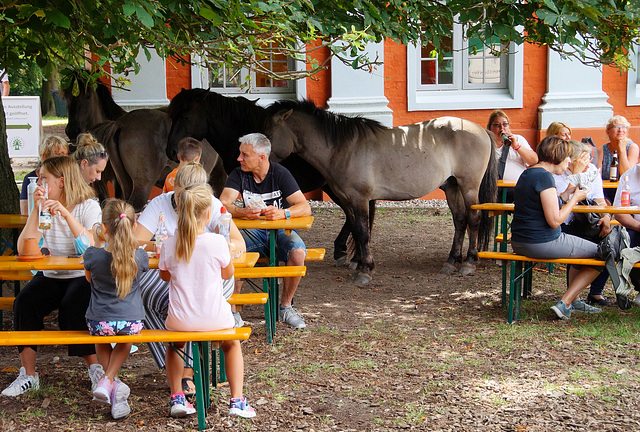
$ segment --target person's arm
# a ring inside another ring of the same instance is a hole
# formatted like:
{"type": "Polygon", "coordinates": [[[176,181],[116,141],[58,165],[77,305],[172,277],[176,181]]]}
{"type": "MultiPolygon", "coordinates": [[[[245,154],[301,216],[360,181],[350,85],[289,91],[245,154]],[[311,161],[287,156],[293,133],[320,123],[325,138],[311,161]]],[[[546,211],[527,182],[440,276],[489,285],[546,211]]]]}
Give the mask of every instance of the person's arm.
{"type": "Polygon", "coordinates": [[[615,219],[623,226],[629,230],[640,231],[640,221],[636,219],[630,214],[616,214],[615,219]]]}
{"type": "Polygon", "coordinates": [[[219,199],[225,207],[229,213],[231,213],[232,217],[239,218],[258,219],[262,210],[243,207],[244,208],[237,207],[233,204],[238,197],[239,191],[229,187],[225,187],[219,199]]]}
{"type": "MultiPolygon", "coordinates": [[[[289,210],[291,217],[298,217],[309,216],[311,213],[311,208],[303,193],[299,190],[285,198],[290,205],[287,210],[289,210]]],[[[275,220],[286,219],[285,210],[283,209],[279,209],[273,206],[270,206],[263,212],[267,220],[275,220]]]]}
{"type": "Polygon", "coordinates": [[[38,229],[39,217],[39,213],[38,209],[40,204],[45,202],[44,198],[45,194],[44,188],[42,186],[38,186],[34,192],[33,196],[34,200],[34,210],[29,217],[18,239],[17,245],[18,253],[21,251],[24,244],[25,239],[30,238],[35,238],[39,241],[43,234],[38,229]]]}
{"type": "Polygon", "coordinates": [[[8,81],[4,81],[3,83],[2,81],[2,96],[9,96],[10,92],[10,85],[8,81]]]}
{"type": "Polygon", "coordinates": [[[515,139],[516,143],[511,145],[511,146],[522,159],[526,166],[532,166],[538,162],[538,158],[537,153],[533,150],[525,139],[521,137],[518,137],[515,139]]]}
{"type": "Polygon", "coordinates": [[[87,270],[85,270],[85,277],[88,282],[91,282],[91,272],[87,270]]]}
{"type": "Polygon", "coordinates": [[[159,274],[161,279],[164,281],[170,281],[171,277],[171,275],[169,271],[165,270],[159,270],[159,274]]]}
{"type": "Polygon", "coordinates": [[[52,215],[58,215],[64,218],[68,226],[72,233],[74,238],[81,236],[84,232],[88,240],[90,245],[95,246],[93,235],[85,229],[85,228],[71,213],[71,212],[58,201],[52,200],[48,200],[43,203],[43,206],[48,207],[52,215]]]}
{"type": "Polygon", "coordinates": [[[221,269],[222,278],[226,280],[230,279],[234,274],[234,267],[233,262],[234,261],[230,260],[228,265],[225,267],[221,269]]]}
{"type": "Polygon", "coordinates": [[[145,227],[141,224],[138,223],[134,231],[134,235],[137,240],[142,242],[146,242],[151,240],[154,234],[152,233],[145,227]]]}
{"type": "Polygon", "coordinates": [[[239,230],[236,226],[232,219],[231,221],[230,228],[230,240],[234,247],[233,252],[239,252],[246,253],[246,244],[239,230]]]}
{"type": "Polygon", "coordinates": [[[576,204],[586,198],[588,190],[577,189],[567,203],[561,210],[559,206],[556,189],[552,187],[544,190],[540,192],[540,197],[546,222],[553,228],[559,227],[567,218],[576,204]]]}
{"type": "Polygon", "coordinates": [[[618,152],[619,170],[619,177],[623,174],[638,163],[639,151],[639,146],[632,142],[629,147],[628,152],[622,150],[626,148],[626,144],[620,146],[620,151],[618,152]]]}
{"type": "Polygon", "coordinates": [[[25,200],[21,199],[20,202],[20,214],[23,215],[27,215],[28,213],[28,200],[25,200]]]}

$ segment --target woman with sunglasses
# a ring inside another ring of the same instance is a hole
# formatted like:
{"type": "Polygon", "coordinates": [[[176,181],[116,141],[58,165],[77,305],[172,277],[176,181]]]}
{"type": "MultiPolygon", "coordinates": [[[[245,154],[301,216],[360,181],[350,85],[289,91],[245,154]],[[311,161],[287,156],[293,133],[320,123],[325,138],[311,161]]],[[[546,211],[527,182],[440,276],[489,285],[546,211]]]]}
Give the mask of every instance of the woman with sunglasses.
{"type": "MultiPolygon", "coordinates": [[[[614,152],[617,152],[618,162],[618,178],[621,178],[624,173],[638,163],[639,152],[639,147],[628,138],[628,132],[630,124],[626,118],[620,115],[616,115],[607,122],[606,131],[610,141],[602,147],[602,151],[598,152],[598,168],[601,170],[602,180],[609,180],[610,170],[614,152]]],[[[605,189],[605,197],[609,202],[613,202],[616,190],[614,189],[605,189]]]]}
{"type": "MultiPolygon", "coordinates": [[[[54,255],[65,256],[83,253],[93,242],[91,231],[94,224],[101,222],[101,209],[94,197],[93,191],[84,180],[77,164],[70,157],[62,156],[43,160],[37,188],[34,193],[35,208],[48,209],[51,215],[50,229],[39,230],[39,211],[33,211],[18,239],[18,252],[22,253],[26,239],[35,238],[54,255]]],[[[85,314],[90,300],[91,290],[83,270],[68,271],[52,270],[37,272],[33,278],[17,295],[14,304],[14,331],[42,331],[44,318],[57,309],[60,330],[86,330],[85,314]]],[[[1,394],[5,396],[17,396],[27,392],[39,389],[39,379],[36,370],[36,346],[20,346],[19,351],[21,366],[19,376],[1,394]]],[[[96,358],[95,344],[85,345],[70,345],[68,350],[69,356],[83,356],[93,388],[104,373],[96,358]]]]}
{"type": "Polygon", "coordinates": [[[77,148],[72,157],[79,165],[83,177],[88,184],[92,184],[96,181],[101,180],[101,173],[105,170],[108,158],[106,151],[103,145],[96,140],[90,133],[79,134],[77,141],[77,148]]]}

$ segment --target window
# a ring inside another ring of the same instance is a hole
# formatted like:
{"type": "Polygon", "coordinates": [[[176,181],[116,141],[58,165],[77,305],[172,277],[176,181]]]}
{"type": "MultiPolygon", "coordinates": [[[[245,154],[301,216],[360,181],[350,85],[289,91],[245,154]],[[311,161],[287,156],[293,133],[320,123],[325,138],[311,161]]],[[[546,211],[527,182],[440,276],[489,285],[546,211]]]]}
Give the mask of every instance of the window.
{"type": "Polygon", "coordinates": [[[440,58],[432,44],[420,47],[413,45],[407,46],[408,101],[409,111],[431,110],[483,109],[498,108],[522,107],[522,49],[517,49],[514,43],[509,48],[508,53],[497,57],[495,52],[504,50],[497,39],[491,46],[485,46],[479,38],[467,39],[463,37],[463,27],[456,23],[450,37],[441,39],[440,47],[442,54],[440,58]]]}
{"type": "MultiPolygon", "coordinates": [[[[274,79],[261,72],[251,71],[246,68],[230,68],[223,64],[217,75],[199,65],[197,57],[194,62],[197,65],[192,67],[192,88],[206,88],[228,96],[241,95],[259,95],[259,105],[267,105],[276,100],[300,98],[305,97],[306,89],[304,85],[304,80],[280,80],[274,79]]],[[[270,53],[260,59],[261,64],[267,69],[275,72],[279,72],[304,67],[300,62],[296,62],[282,54],[270,53]]]]}
{"type": "Polygon", "coordinates": [[[640,45],[635,45],[634,49],[630,54],[631,59],[634,67],[628,70],[627,83],[627,106],[640,106],[640,76],[638,69],[640,66],[640,45]]]}

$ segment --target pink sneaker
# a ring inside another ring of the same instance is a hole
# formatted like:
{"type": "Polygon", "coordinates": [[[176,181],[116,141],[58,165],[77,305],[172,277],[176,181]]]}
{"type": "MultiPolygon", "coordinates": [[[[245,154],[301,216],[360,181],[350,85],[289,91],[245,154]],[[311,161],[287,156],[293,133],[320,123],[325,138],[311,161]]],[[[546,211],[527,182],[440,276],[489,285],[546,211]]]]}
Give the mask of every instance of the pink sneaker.
{"type": "Polygon", "coordinates": [[[129,386],[124,383],[117,378],[114,378],[112,391],[111,394],[111,399],[112,403],[111,410],[112,417],[115,419],[119,419],[124,417],[130,414],[131,410],[128,402],[128,398],[130,394],[130,390],[129,386]]]}
{"type": "Polygon", "coordinates": [[[93,400],[99,402],[99,403],[110,404],[111,402],[112,383],[105,374],[98,382],[96,388],[93,392],[93,400]]]}
{"type": "Polygon", "coordinates": [[[232,398],[230,402],[230,406],[229,415],[236,415],[245,418],[251,418],[255,417],[256,413],[254,409],[248,403],[247,399],[243,396],[242,398],[232,398]]]}

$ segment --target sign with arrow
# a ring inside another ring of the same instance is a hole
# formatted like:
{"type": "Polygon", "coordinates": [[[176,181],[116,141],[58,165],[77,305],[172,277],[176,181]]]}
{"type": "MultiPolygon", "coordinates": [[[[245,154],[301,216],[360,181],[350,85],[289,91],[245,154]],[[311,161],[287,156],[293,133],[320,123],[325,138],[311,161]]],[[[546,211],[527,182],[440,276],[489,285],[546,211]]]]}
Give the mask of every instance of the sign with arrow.
{"type": "Polygon", "coordinates": [[[39,96],[8,96],[2,97],[2,101],[5,113],[8,151],[10,157],[38,157],[38,149],[42,134],[42,122],[39,96]]]}

